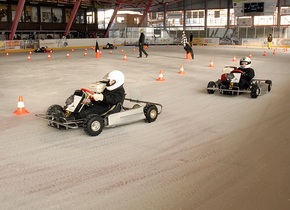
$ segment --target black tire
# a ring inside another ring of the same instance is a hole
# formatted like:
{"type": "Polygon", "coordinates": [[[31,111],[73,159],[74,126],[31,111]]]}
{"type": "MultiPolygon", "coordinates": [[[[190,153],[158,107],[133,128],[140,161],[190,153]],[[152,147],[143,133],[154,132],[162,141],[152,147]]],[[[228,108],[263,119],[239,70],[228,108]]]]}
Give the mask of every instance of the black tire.
{"type": "Polygon", "coordinates": [[[55,104],[53,105],[51,105],[47,110],[46,114],[47,116],[48,114],[47,119],[52,119],[52,115],[57,115],[61,112],[64,113],[62,106],[55,104]]]}
{"type": "Polygon", "coordinates": [[[270,92],[272,88],[272,81],[270,80],[266,80],[265,83],[268,84],[268,92],[270,92]]]}
{"type": "Polygon", "coordinates": [[[155,121],[157,119],[158,115],[158,107],[157,109],[156,105],[151,104],[147,104],[144,108],[144,114],[146,118],[146,122],[150,123],[155,121]]]}
{"type": "Polygon", "coordinates": [[[254,84],[252,87],[250,95],[251,95],[251,98],[257,98],[259,96],[261,91],[259,87],[257,86],[259,85],[254,84]]]}
{"type": "MultiPolygon", "coordinates": [[[[211,81],[210,81],[207,86],[207,88],[215,88],[216,86],[215,82],[211,81]]],[[[207,89],[208,94],[213,94],[215,91],[216,90],[207,89]]]]}
{"type": "Polygon", "coordinates": [[[84,128],[85,133],[86,133],[91,136],[95,136],[99,135],[102,131],[104,127],[104,119],[98,115],[96,114],[90,114],[92,115],[88,115],[84,120],[83,126],[84,128]]]}

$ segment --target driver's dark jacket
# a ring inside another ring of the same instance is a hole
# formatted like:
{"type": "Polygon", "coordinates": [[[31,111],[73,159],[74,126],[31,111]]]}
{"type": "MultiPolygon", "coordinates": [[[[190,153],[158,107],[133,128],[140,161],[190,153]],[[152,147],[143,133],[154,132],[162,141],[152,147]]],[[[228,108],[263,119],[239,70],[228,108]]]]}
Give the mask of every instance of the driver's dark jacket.
{"type": "Polygon", "coordinates": [[[109,110],[112,106],[117,104],[119,103],[123,103],[125,96],[125,91],[123,85],[111,91],[106,89],[102,92],[102,93],[104,97],[103,101],[94,101],[92,102],[93,106],[88,107],[84,107],[78,114],[78,117],[83,118],[84,118],[90,114],[102,114],[109,110]]]}
{"type": "Polygon", "coordinates": [[[125,97],[125,91],[123,85],[115,89],[110,91],[105,88],[103,92],[102,93],[104,97],[103,101],[99,101],[95,102],[94,103],[98,105],[106,104],[106,106],[109,105],[110,107],[119,103],[122,103],[125,97]]]}
{"type": "Polygon", "coordinates": [[[238,69],[244,72],[242,75],[242,78],[248,81],[250,81],[255,77],[255,73],[253,69],[251,68],[243,68],[239,67],[238,69]]]}

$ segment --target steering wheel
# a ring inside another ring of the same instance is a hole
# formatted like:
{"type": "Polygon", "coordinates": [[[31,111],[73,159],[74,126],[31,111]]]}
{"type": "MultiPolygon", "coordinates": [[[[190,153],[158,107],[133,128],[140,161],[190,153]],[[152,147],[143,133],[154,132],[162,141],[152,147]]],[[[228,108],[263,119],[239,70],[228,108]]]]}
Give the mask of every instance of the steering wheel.
{"type": "Polygon", "coordinates": [[[94,94],[94,92],[86,88],[81,88],[82,91],[86,93],[90,96],[94,94]]]}
{"type": "Polygon", "coordinates": [[[239,73],[243,74],[243,71],[238,69],[235,69],[230,72],[232,73],[239,73]]]}

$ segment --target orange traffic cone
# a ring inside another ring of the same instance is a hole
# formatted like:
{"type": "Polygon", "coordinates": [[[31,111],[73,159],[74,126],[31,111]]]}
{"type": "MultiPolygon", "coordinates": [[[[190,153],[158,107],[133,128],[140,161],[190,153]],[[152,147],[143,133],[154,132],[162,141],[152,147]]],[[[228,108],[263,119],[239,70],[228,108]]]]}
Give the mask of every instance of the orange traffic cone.
{"type": "Polygon", "coordinates": [[[6,56],[9,56],[9,53],[7,51],[6,56]]]}
{"type": "Polygon", "coordinates": [[[27,60],[30,61],[31,59],[30,55],[29,57],[28,55],[27,60]]]}
{"type": "Polygon", "coordinates": [[[186,52],[186,59],[192,59],[191,56],[191,54],[186,52]]]}
{"type": "Polygon", "coordinates": [[[110,50],[109,53],[112,54],[112,50],[110,50]]]}
{"type": "Polygon", "coordinates": [[[185,72],[182,64],[178,73],[179,74],[185,74],[185,72]]]}
{"type": "Polygon", "coordinates": [[[76,50],[72,49],[70,50],[73,52],[76,50]]]}
{"type": "Polygon", "coordinates": [[[51,55],[49,54],[48,53],[47,59],[51,59],[51,55]]]}
{"type": "Polygon", "coordinates": [[[276,49],[274,49],[273,54],[276,54],[276,49]]]}
{"type": "Polygon", "coordinates": [[[126,61],[129,59],[127,57],[125,53],[123,60],[126,61]]]}
{"type": "Polygon", "coordinates": [[[234,55],[232,59],[233,62],[237,61],[236,60],[236,56],[234,55]]]}
{"type": "Polygon", "coordinates": [[[158,78],[155,80],[160,81],[165,81],[164,77],[163,76],[162,70],[160,70],[158,78]]]}
{"type": "Polygon", "coordinates": [[[263,56],[266,56],[266,51],[264,51],[263,56]]]}
{"type": "Polygon", "coordinates": [[[251,58],[252,58],[252,54],[250,53],[248,57],[251,58]]]}
{"type": "Polygon", "coordinates": [[[96,53],[96,58],[100,58],[100,51],[98,49],[96,53]]]}
{"type": "Polygon", "coordinates": [[[84,54],[84,56],[87,56],[88,55],[86,51],[84,54]]]}
{"type": "Polygon", "coordinates": [[[22,96],[19,96],[18,98],[18,102],[17,109],[18,110],[14,111],[14,114],[20,115],[29,113],[25,108],[22,96]]]}
{"type": "Polygon", "coordinates": [[[68,52],[66,55],[67,58],[70,58],[70,54],[68,52]]]}
{"type": "Polygon", "coordinates": [[[30,50],[29,54],[31,55],[32,53],[30,50]]]}
{"type": "Polygon", "coordinates": [[[213,60],[211,60],[209,66],[210,67],[214,67],[213,60]]]}

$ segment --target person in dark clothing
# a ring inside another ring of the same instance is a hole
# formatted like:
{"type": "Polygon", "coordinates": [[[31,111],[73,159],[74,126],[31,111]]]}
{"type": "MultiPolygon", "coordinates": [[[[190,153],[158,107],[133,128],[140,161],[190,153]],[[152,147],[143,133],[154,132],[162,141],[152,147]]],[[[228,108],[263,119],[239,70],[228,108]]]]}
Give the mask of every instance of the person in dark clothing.
{"type": "Polygon", "coordinates": [[[185,53],[190,53],[193,60],[194,58],[194,53],[192,48],[188,43],[185,32],[183,30],[183,36],[182,34],[181,43],[183,44],[184,50],[187,52],[185,53]]]}
{"type": "Polygon", "coordinates": [[[142,58],[142,53],[144,53],[147,59],[148,55],[148,53],[144,50],[145,38],[145,36],[143,32],[143,29],[141,29],[140,32],[141,33],[139,39],[138,43],[139,45],[139,57],[137,58],[142,58]]]}
{"type": "Polygon", "coordinates": [[[86,117],[91,114],[96,114],[101,115],[105,113],[110,110],[113,106],[118,104],[118,103],[122,104],[124,100],[125,96],[125,90],[123,86],[125,80],[124,75],[120,70],[114,70],[105,75],[104,80],[96,83],[102,86],[98,86],[96,92],[89,97],[91,98],[84,99],[84,93],[80,90],[76,90],[74,94],[68,98],[66,102],[65,111],[61,113],[60,118],[66,118],[67,120],[76,119],[82,119],[86,117]]]}
{"type": "Polygon", "coordinates": [[[189,44],[190,42],[190,47],[192,47],[193,43],[193,35],[194,34],[190,33],[189,44]]]}
{"type": "Polygon", "coordinates": [[[250,68],[251,66],[251,59],[248,57],[242,57],[240,60],[240,67],[237,69],[240,70],[243,72],[240,79],[239,86],[240,89],[245,89],[249,88],[250,84],[251,84],[251,80],[255,77],[255,74],[254,69],[250,68]]]}

